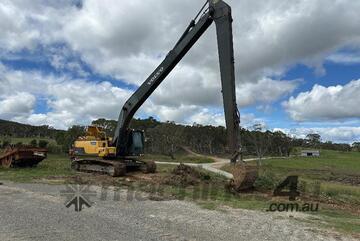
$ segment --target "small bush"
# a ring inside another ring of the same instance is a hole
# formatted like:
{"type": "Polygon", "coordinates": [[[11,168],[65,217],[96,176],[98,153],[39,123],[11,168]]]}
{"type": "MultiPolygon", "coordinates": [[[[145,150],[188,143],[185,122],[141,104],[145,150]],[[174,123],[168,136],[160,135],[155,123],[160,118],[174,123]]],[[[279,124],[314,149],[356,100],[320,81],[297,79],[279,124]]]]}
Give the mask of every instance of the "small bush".
{"type": "Polygon", "coordinates": [[[339,195],[339,192],[335,190],[327,190],[321,194],[329,198],[333,198],[339,195]]]}
{"type": "Polygon", "coordinates": [[[49,143],[47,148],[49,153],[55,154],[59,154],[63,153],[62,146],[57,145],[52,143],[49,143]]]}
{"type": "Polygon", "coordinates": [[[37,147],[37,141],[38,140],[34,139],[32,141],[31,139],[30,145],[34,147],[37,147]]]}
{"type": "Polygon", "coordinates": [[[69,146],[65,145],[61,145],[62,154],[63,153],[69,153],[69,148],[70,150],[69,146]]]}
{"type": "Polygon", "coordinates": [[[48,141],[44,140],[39,140],[39,144],[38,144],[40,148],[46,148],[48,144],[48,141]]]}
{"type": "Polygon", "coordinates": [[[5,148],[12,143],[11,142],[10,140],[4,140],[2,144],[2,147],[5,148]]]}
{"type": "Polygon", "coordinates": [[[278,183],[278,181],[274,175],[270,173],[264,173],[258,177],[254,184],[254,187],[259,190],[274,190],[278,183]]]}
{"type": "Polygon", "coordinates": [[[17,147],[19,147],[23,146],[23,143],[22,142],[18,142],[14,145],[17,147]]]}

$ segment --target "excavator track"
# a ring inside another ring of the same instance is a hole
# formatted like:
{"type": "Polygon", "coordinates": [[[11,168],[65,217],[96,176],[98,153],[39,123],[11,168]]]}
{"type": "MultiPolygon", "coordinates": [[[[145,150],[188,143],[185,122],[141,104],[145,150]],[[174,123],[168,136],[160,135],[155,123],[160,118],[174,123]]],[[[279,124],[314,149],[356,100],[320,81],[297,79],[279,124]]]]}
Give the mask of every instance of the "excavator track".
{"type": "Polygon", "coordinates": [[[47,157],[47,149],[43,148],[39,148],[23,146],[19,147],[7,146],[4,151],[0,156],[0,162],[1,166],[5,168],[18,167],[31,167],[35,166],[47,157]]]}
{"type": "Polygon", "coordinates": [[[140,170],[146,173],[154,173],[156,170],[156,166],[155,162],[151,161],[125,160],[114,160],[92,159],[84,159],[72,158],[71,169],[81,172],[93,173],[104,174],[114,177],[126,176],[127,171],[134,170],[140,170]]]}

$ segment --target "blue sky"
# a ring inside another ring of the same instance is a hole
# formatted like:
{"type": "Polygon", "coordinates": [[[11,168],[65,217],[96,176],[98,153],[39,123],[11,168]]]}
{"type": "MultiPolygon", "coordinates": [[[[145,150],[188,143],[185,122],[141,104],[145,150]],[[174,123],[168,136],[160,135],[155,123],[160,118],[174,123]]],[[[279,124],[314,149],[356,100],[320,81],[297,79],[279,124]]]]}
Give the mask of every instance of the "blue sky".
{"type": "MultiPolygon", "coordinates": [[[[349,64],[337,63],[337,64],[327,61],[323,66],[326,73],[321,75],[316,74],[313,68],[300,64],[292,67],[287,71],[283,77],[283,79],[302,79],[301,83],[298,86],[292,93],[291,96],[296,96],[303,92],[310,91],[316,83],[325,87],[340,85],[346,85],[351,81],[360,79],[360,64],[358,63],[349,64]]],[[[295,128],[301,126],[305,126],[309,127],[313,126],[320,127],[325,127],[329,125],[341,125],[341,122],[351,121],[347,125],[356,127],[360,124],[358,118],[352,118],[335,121],[332,123],[324,123],[324,121],[307,123],[308,122],[296,122],[291,119],[281,105],[282,102],[287,100],[287,97],[284,97],[271,104],[271,111],[267,112],[260,111],[255,107],[248,107],[242,110],[245,113],[253,113],[260,118],[267,119],[268,128],[295,128]]]]}
{"type": "MultiPolygon", "coordinates": [[[[96,0],[77,1],[65,0],[54,2],[36,0],[31,2],[25,1],[7,1],[0,3],[0,26],[3,30],[0,39],[0,118],[38,125],[46,124],[63,129],[75,124],[87,125],[95,118],[107,118],[116,119],[122,105],[126,100],[155,68],[177,40],[196,11],[193,1],[189,0],[169,2],[164,0],[121,2],[106,0],[100,6],[96,0]],[[156,12],[164,12],[167,16],[159,17],[156,12]]],[[[352,143],[360,140],[360,71],[360,29],[356,24],[360,2],[344,1],[329,4],[325,0],[288,2],[280,4],[278,0],[262,1],[242,1],[228,0],[233,9],[237,100],[242,119],[242,125],[248,128],[257,123],[262,123],[269,130],[280,130],[288,134],[302,137],[315,132],[321,134],[324,140],[352,143]]],[[[195,46],[139,111],[136,116],[144,118],[153,116],[163,121],[169,120],[185,124],[199,123],[203,124],[224,125],[215,33],[213,26],[195,46]]]]}

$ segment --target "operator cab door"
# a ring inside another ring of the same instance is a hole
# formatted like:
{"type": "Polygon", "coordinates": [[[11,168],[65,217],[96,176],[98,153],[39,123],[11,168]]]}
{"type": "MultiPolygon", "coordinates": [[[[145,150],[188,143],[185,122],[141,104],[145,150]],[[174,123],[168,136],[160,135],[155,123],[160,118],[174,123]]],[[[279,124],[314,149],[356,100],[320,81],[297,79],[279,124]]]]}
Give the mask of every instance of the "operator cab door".
{"type": "Polygon", "coordinates": [[[131,140],[129,148],[129,155],[132,156],[138,156],[143,154],[144,152],[144,132],[139,130],[133,130],[130,135],[131,135],[130,141],[131,140]]]}

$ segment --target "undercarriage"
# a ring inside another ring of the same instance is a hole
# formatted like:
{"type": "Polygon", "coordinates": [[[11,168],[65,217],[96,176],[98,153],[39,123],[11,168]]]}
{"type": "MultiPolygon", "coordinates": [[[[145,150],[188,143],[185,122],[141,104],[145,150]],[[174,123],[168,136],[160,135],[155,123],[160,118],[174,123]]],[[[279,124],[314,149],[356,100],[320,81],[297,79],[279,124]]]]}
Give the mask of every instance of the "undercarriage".
{"type": "Polygon", "coordinates": [[[114,177],[124,176],[127,172],[140,170],[145,173],[155,173],[156,169],[156,165],[154,161],[146,161],[140,160],[133,158],[127,158],[112,160],[107,160],[99,158],[83,158],[75,157],[70,161],[72,161],[71,166],[72,169],[80,172],[84,172],[104,174],[114,177]]]}

